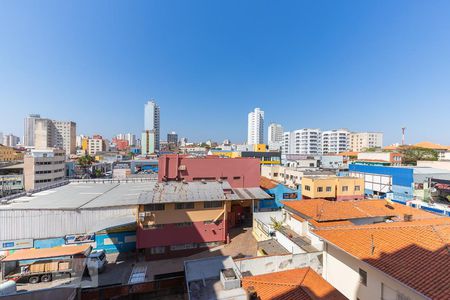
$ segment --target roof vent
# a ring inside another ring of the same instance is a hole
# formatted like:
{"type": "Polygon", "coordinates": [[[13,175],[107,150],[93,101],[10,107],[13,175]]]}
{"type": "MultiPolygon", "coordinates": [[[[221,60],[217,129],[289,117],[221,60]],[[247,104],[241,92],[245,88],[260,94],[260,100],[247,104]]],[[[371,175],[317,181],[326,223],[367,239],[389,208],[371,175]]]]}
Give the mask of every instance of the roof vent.
{"type": "Polygon", "coordinates": [[[206,184],[206,180],[205,179],[201,179],[201,182],[204,184],[206,184]]]}
{"type": "Polygon", "coordinates": [[[404,221],[407,222],[411,222],[413,218],[413,215],[411,214],[404,214],[404,221]]]}

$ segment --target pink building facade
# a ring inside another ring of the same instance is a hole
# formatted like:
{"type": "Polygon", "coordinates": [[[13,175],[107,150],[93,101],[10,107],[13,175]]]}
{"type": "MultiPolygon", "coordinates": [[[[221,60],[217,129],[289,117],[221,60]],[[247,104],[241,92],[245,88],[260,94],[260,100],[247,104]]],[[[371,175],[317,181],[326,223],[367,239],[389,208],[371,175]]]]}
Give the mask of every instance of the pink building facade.
{"type": "Polygon", "coordinates": [[[186,155],[164,155],[159,158],[159,167],[158,182],[177,180],[195,181],[204,179],[207,180],[227,180],[233,188],[240,188],[259,187],[260,171],[260,160],[257,158],[222,158],[215,156],[209,156],[201,158],[190,157],[186,155]]]}

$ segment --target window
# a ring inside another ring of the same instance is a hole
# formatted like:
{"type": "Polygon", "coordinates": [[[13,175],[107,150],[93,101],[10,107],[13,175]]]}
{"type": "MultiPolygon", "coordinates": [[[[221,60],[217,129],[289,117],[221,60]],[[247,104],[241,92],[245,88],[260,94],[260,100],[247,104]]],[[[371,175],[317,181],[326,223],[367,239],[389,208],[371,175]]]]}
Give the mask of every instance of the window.
{"type": "Polygon", "coordinates": [[[204,202],[204,208],[218,208],[223,206],[223,202],[221,201],[211,201],[209,202],[204,202]]]}
{"type": "Polygon", "coordinates": [[[310,186],[309,185],[305,185],[305,189],[306,191],[310,191],[310,186]]]}
{"type": "Polygon", "coordinates": [[[342,186],[342,192],[347,192],[348,190],[348,186],[342,186]]]}
{"type": "Polygon", "coordinates": [[[238,176],[233,177],[234,180],[238,180],[242,177],[238,176]]]}
{"type": "Polygon", "coordinates": [[[360,191],[360,186],[358,185],[355,186],[355,191],[360,191]]]}
{"type": "Polygon", "coordinates": [[[360,281],[360,283],[364,285],[365,286],[367,286],[367,272],[361,269],[359,269],[360,281]]]}
{"type": "Polygon", "coordinates": [[[317,187],[317,192],[323,192],[323,187],[317,187]]]}
{"type": "Polygon", "coordinates": [[[274,177],[278,177],[278,173],[274,173],[273,176],[274,177]]]}
{"type": "Polygon", "coordinates": [[[154,247],[150,248],[150,253],[153,254],[164,254],[165,252],[165,246],[157,246],[159,247],[154,247]]]}
{"type": "Polygon", "coordinates": [[[144,211],[160,211],[165,210],[165,204],[148,204],[144,205],[144,211]]]}
{"type": "Polygon", "coordinates": [[[175,205],[175,209],[192,209],[194,208],[194,204],[193,202],[190,202],[186,203],[176,203],[175,205]]]}
{"type": "Polygon", "coordinates": [[[327,186],[326,188],[326,192],[331,192],[332,191],[332,187],[331,186],[327,186]]]}
{"type": "Polygon", "coordinates": [[[178,227],[189,227],[193,225],[193,223],[191,222],[183,222],[179,223],[175,223],[175,226],[178,227]]]}

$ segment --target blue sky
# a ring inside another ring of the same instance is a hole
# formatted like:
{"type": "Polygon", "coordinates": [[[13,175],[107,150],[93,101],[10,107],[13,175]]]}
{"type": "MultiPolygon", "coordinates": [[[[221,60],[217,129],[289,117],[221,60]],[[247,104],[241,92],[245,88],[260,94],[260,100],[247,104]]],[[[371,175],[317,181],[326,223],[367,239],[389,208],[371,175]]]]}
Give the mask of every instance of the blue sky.
{"type": "Polygon", "coordinates": [[[144,102],[154,97],[161,107],[161,136],[172,130],[191,140],[213,139],[220,141],[229,137],[234,143],[246,140],[247,113],[255,107],[265,109],[267,126],[270,121],[279,122],[288,130],[306,127],[318,127],[323,129],[346,128],[357,131],[384,131],[386,144],[400,141],[401,127],[407,126],[407,143],[428,140],[450,145],[449,115],[450,111],[450,1],[179,1],[0,1],[0,131],[23,135],[23,118],[29,113],[39,113],[46,117],[77,122],[77,132],[88,134],[98,133],[108,137],[120,132],[138,133],[142,130],[144,102]]]}

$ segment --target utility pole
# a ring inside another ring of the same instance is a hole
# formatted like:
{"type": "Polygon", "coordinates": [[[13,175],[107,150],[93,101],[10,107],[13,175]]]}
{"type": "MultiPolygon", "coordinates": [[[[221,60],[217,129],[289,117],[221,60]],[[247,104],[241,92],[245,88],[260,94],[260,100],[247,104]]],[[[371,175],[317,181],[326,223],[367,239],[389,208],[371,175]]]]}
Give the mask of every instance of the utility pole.
{"type": "Polygon", "coordinates": [[[405,145],[405,135],[406,127],[403,127],[402,130],[402,143],[401,144],[402,146],[405,145]]]}

